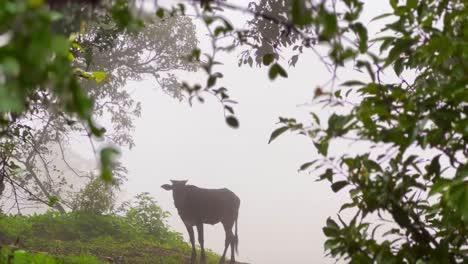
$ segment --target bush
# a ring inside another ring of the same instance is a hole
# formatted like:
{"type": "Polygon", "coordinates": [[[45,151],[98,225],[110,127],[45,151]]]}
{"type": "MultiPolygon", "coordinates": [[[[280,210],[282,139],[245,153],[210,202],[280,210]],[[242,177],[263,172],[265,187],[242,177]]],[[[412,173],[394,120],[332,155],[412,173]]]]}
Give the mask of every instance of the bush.
{"type": "Polygon", "coordinates": [[[116,191],[119,185],[115,183],[107,183],[99,178],[95,178],[88,183],[75,197],[73,207],[73,211],[99,215],[108,214],[113,212],[115,204],[116,196],[116,191]]]}
{"type": "MultiPolygon", "coordinates": [[[[155,237],[162,241],[168,241],[171,236],[173,237],[176,234],[171,234],[166,224],[166,220],[169,215],[169,213],[162,210],[154,199],[147,193],[142,193],[136,196],[136,200],[133,207],[127,210],[126,215],[126,221],[134,227],[139,229],[139,231],[147,235],[155,237]]],[[[177,237],[180,239],[182,237],[177,237]]]]}

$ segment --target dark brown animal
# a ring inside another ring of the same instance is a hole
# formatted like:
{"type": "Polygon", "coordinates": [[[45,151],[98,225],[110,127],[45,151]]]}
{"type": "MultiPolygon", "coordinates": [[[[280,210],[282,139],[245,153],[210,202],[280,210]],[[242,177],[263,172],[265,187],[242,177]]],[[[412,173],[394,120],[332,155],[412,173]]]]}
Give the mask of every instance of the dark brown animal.
{"type": "Polygon", "coordinates": [[[225,243],[225,247],[219,263],[224,263],[226,252],[229,246],[231,246],[231,255],[230,264],[235,263],[235,252],[237,253],[238,242],[237,225],[238,214],[240,205],[240,199],[231,191],[227,189],[205,189],[190,185],[186,185],[186,181],[177,181],[171,180],[172,184],[165,184],[160,187],[166,190],[172,190],[173,194],[174,202],[179,214],[187,229],[189,234],[192,247],[191,264],[194,264],[196,260],[196,253],[193,226],[197,226],[198,238],[201,249],[201,263],[205,263],[205,256],[203,230],[203,224],[209,224],[213,225],[220,222],[222,223],[226,234],[225,243]],[[235,234],[232,233],[232,228],[235,223],[235,234]]]}

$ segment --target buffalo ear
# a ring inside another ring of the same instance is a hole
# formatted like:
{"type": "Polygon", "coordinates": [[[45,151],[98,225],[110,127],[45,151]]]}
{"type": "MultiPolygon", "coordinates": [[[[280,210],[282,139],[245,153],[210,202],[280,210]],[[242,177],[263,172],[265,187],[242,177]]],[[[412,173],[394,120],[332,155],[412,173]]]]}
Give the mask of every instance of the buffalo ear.
{"type": "Polygon", "coordinates": [[[168,190],[168,191],[173,189],[173,186],[168,184],[165,184],[160,187],[166,190],[168,190]]]}

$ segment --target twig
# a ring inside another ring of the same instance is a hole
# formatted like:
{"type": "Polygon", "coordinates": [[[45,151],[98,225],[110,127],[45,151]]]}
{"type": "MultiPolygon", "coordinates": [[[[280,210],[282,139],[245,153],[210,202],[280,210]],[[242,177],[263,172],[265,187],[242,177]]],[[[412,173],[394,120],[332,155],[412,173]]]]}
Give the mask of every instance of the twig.
{"type": "Polygon", "coordinates": [[[49,206],[49,203],[46,201],[42,199],[20,184],[14,180],[10,177],[6,175],[5,174],[5,178],[7,178],[13,186],[14,185],[15,185],[20,188],[28,194],[33,197],[34,197],[35,200],[45,204],[45,205],[49,206]]]}
{"type": "Polygon", "coordinates": [[[274,16],[256,11],[251,10],[251,9],[223,2],[217,2],[217,4],[221,7],[228,8],[232,10],[241,11],[245,13],[251,14],[255,16],[256,17],[261,17],[266,20],[268,20],[285,27],[287,31],[292,31],[298,34],[305,40],[311,43],[315,43],[316,42],[316,38],[315,37],[311,37],[305,34],[304,32],[297,28],[295,24],[289,21],[281,20],[274,16]]]}
{"type": "Polygon", "coordinates": [[[63,148],[62,143],[58,134],[58,131],[56,136],[57,140],[57,142],[59,146],[61,153],[62,159],[69,169],[78,177],[83,178],[87,178],[91,179],[90,177],[86,176],[82,176],[78,174],[75,170],[68,162],[65,157],[64,151],[63,148]]]}
{"type": "Polygon", "coordinates": [[[17,209],[18,215],[21,215],[21,212],[18,201],[18,196],[16,190],[16,188],[11,179],[9,179],[12,186],[12,189],[14,196],[15,201],[13,207],[15,204],[17,209]]]}

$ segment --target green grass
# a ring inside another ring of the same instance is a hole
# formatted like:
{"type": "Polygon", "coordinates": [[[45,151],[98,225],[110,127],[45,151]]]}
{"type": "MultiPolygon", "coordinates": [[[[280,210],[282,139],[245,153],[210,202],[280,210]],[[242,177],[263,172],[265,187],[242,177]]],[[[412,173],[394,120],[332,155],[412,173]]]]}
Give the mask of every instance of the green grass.
{"type": "MultiPolygon", "coordinates": [[[[0,258],[0,264],[6,263],[21,264],[31,263],[42,264],[53,264],[57,263],[72,264],[90,263],[95,264],[107,263],[111,260],[120,263],[130,263],[134,264],[145,263],[177,264],[186,263],[189,259],[191,248],[183,239],[181,235],[166,228],[157,236],[147,232],[142,227],[130,224],[124,216],[113,215],[109,216],[102,216],[74,213],[61,214],[50,212],[45,214],[28,216],[12,216],[0,215],[0,245],[9,245],[16,244],[17,251],[12,247],[3,246],[0,258]]],[[[217,263],[219,257],[211,252],[207,252],[207,264],[217,263]]]]}
{"type": "Polygon", "coordinates": [[[15,249],[12,247],[7,246],[3,246],[0,251],[0,263],[3,264],[53,264],[104,264],[105,262],[99,260],[93,256],[75,256],[55,257],[43,252],[33,253],[23,250],[15,249]]]}

